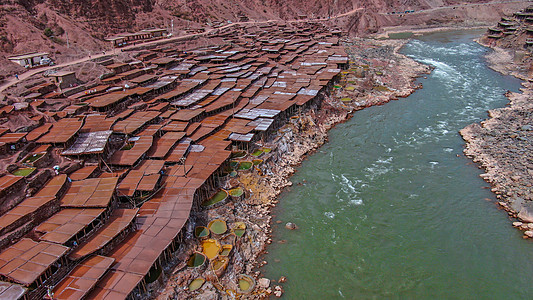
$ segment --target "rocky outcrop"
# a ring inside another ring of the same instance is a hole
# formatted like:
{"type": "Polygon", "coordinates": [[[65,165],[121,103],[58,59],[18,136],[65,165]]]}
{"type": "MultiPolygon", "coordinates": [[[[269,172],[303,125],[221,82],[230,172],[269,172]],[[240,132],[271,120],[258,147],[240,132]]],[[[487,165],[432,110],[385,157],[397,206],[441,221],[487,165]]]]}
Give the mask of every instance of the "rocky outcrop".
{"type": "Polygon", "coordinates": [[[509,33],[498,33],[497,27],[491,27],[485,36],[480,39],[481,44],[494,48],[494,52],[488,55],[488,61],[492,68],[504,74],[510,74],[525,80],[520,93],[507,92],[506,96],[510,99],[509,106],[489,111],[489,119],[482,122],[469,125],[460,132],[467,144],[464,152],[482,167],[487,172],[480,176],[492,185],[492,191],[496,193],[499,200],[499,205],[506,210],[511,217],[518,219],[522,222],[513,222],[514,226],[524,231],[524,237],[533,237],[533,175],[533,84],[531,80],[531,48],[524,50],[524,42],[526,31],[520,28],[529,28],[521,19],[510,17],[501,20],[497,26],[514,29],[501,29],[509,33]]]}
{"type": "Polygon", "coordinates": [[[128,30],[134,28],[137,13],[147,13],[153,10],[154,1],[150,0],[81,0],[47,0],[46,3],[55,9],[60,13],[69,16],[79,18],[84,18],[97,21],[91,24],[95,27],[94,30],[104,33],[118,29],[128,30]]]}
{"type": "Polygon", "coordinates": [[[479,124],[471,124],[459,132],[467,143],[465,154],[481,165],[486,172],[480,176],[493,186],[492,190],[501,201],[500,205],[506,209],[513,216],[525,222],[533,222],[533,156],[533,131],[531,127],[533,111],[533,98],[532,83],[527,83],[523,93],[507,93],[511,103],[509,107],[502,108],[489,111],[490,119],[484,121],[479,124]]]}

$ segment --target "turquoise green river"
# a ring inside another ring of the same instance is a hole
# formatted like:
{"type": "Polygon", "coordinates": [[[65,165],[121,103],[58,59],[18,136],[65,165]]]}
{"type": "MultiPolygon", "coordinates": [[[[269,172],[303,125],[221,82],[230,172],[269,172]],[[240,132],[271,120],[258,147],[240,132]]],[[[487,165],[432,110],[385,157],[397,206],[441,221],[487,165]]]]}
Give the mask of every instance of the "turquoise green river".
{"type": "Polygon", "coordinates": [[[284,299],[533,299],[533,244],[514,229],[506,213],[498,209],[488,185],[478,176],[483,172],[461,153],[465,144],[457,132],[467,125],[485,119],[489,109],[506,106],[507,100],[503,95],[507,90],[517,91],[521,84],[518,80],[498,74],[487,67],[484,56],[489,50],[472,41],[479,32],[448,32],[430,34],[410,41],[401,51],[406,55],[436,68],[432,73],[420,81],[424,87],[405,99],[356,112],[353,118],[330,131],[330,142],[304,161],[292,178],[294,185],[282,193],[272,219],[283,223],[273,225],[273,243],[268,247],[267,264],[261,269],[267,278],[276,279],[286,275],[284,299]],[[300,228],[292,231],[284,227],[286,222],[293,222],[300,228]]]}

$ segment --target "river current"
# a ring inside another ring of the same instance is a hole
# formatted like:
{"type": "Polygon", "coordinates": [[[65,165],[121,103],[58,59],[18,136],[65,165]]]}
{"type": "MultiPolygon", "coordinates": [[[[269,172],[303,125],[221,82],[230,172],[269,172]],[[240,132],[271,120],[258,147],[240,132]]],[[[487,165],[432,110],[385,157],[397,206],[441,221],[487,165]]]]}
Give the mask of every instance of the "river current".
{"type": "Polygon", "coordinates": [[[488,68],[483,57],[489,50],[472,41],[480,32],[447,32],[429,34],[412,40],[402,49],[402,53],[418,61],[436,67],[426,79],[419,79],[424,87],[407,98],[355,112],[353,118],[331,130],[329,142],[304,161],[292,178],[294,185],[282,193],[272,219],[283,223],[273,225],[273,243],[268,247],[267,264],[262,270],[268,278],[277,279],[286,276],[284,299],[533,299],[533,243],[522,239],[520,232],[512,227],[506,213],[498,209],[488,185],[478,176],[483,172],[461,153],[465,144],[457,132],[467,125],[485,119],[489,109],[505,106],[507,102],[504,93],[508,90],[517,91],[521,84],[518,80],[498,74],[488,68]],[[284,228],[285,222],[294,222],[300,229],[291,231],[284,228]]]}

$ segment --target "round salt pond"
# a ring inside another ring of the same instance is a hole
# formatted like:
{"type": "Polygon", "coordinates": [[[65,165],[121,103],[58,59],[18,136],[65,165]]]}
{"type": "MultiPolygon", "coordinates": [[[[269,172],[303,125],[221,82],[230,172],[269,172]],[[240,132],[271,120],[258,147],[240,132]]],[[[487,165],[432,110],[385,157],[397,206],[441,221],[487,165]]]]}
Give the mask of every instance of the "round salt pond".
{"type": "Polygon", "coordinates": [[[215,204],[225,200],[228,196],[228,193],[224,190],[222,190],[218,192],[213,196],[207,200],[202,203],[202,206],[205,207],[209,207],[215,204]]]}
{"type": "Polygon", "coordinates": [[[252,167],[253,163],[253,162],[248,161],[244,161],[239,164],[238,170],[248,170],[252,167]]]}
{"type": "Polygon", "coordinates": [[[207,238],[209,236],[210,232],[208,228],[204,226],[197,226],[195,229],[195,236],[198,238],[207,238]]]}
{"type": "Polygon", "coordinates": [[[205,279],[204,279],[200,277],[193,280],[189,285],[189,291],[195,291],[201,288],[205,282],[205,279]]]}
{"type": "Polygon", "coordinates": [[[203,254],[210,260],[211,260],[216,257],[217,257],[221,249],[221,245],[220,244],[217,240],[213,239],[207,239],[202,241],[203,254]]]}
{"type": "Polygon", "coordinates": [[[242,187],[236,187],[238,188],[234,188],[230,190],[229,191],[229,195],[233,197],[239,197],[243,195],[244,191],[242,187]]]}
{"type": "Polygon", "coordinates": [[[239,292],[242,293],[249,293],[252,291],[255,286],[255,280],[251,277],[248,275],[242,274],[238,276],[238,284],[239,292]]]}
{"type": "Polygon", "coordinates": [[[194,252],[196,253],[193,253],[187,262],[187,266],[190,268],[197,268],[201,266],[205,263],[206,259],[206,256],[203,254],[198,252],[194,252]]]}
{"type": "Polygon", "coordinates": [[[229,258],[227,257],[222,257],[220,256],[212,260],[211,265],[212,268],[215,273],[218,277],[221,277],[229,263],[229,258]]]}
{"type": "Polygon", "coordinates": [[[233,231],[237,237],[242,237],[244,235],[246,228],[246,224],[243,222],[237,222],[234,224],[233,231]]]}
{"type": "Polygon", "coordinates": [[[219,219],[215,219],[209,223],[208,227],[212,233],[213,232],[215,234],[220,234],[218,235],[224,234],[227,230],[227,226],[225,221],[219,219]]]}

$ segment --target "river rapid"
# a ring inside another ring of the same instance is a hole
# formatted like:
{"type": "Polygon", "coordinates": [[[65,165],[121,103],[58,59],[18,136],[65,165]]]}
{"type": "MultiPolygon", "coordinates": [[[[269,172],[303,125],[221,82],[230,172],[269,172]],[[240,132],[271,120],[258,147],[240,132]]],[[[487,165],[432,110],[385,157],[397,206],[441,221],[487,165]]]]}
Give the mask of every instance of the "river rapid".
{"type": "Polygon", "coordinates": [[[288,281],[283,284],[286,299],[532,299],[533,254],[531,241],[523,240],[520,231],[513,229],[505,211],[499,211],[488,185],[478,176],[483,172],[461,153],[465,144],[457,132],[470,123],[481,121],[487,117],[487,110],[506,105],[505,91],[518,91],[521,82],[490,70],[483,57],[489,50],[472,41],[480,33],[455,31],[428,34],[410,41],[400,52],[418,61],[435,67],[432,73],[419,81],[424,87],[407,98],[359,111],[349,120],[330,131],[330,141],[305,160],[291,179],[294,185],[283,192],[274,211],[273,226],[273,243],[266,249],[270,252],[265,258],[268,264],[261,269],[267,278],[276,279],[286,275],[288,281]],[[300,228],[291,231],[284,227],[285,222],[293,222],[300,228]]]}

